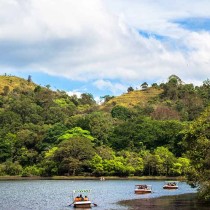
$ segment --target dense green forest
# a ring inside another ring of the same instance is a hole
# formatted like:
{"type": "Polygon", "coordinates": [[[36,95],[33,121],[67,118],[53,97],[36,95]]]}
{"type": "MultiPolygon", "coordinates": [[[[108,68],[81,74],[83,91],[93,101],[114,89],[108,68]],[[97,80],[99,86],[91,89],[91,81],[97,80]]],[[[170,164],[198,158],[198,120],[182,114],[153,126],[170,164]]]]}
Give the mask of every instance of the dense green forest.
{"type": "Polygon", "coordinates": [[[117,97],[107,95],[102,97],[104,101],[101,105],[97,104],[90,93],[83,93],[80,98],[75,95],[70,96],[65,92],[59,90],[55,91],[51,90],[49,85],[43,87],[33,83],[31,77],[26,80],[13,76],[0,76],[0,175],[43,176],[65,175],[104,176],[140,176],[144,175],[157,176],[186,176],[191,184],[200,186],[200,195],[208,200],[210,193],[210,123],[210,81],[206,79],[200,87],[192,84],[186,84],[176,75],[169,76],[167,83],[155,84],[150,86],[145,82],[136,90],[132,87],[128,87],[127,92],[117,97]]]}

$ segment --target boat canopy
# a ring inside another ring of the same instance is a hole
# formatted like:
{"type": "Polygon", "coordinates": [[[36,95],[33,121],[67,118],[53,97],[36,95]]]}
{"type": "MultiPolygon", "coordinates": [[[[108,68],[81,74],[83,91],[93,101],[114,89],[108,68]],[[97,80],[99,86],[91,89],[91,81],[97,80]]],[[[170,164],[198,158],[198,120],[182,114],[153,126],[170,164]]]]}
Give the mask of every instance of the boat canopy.
{"type": "Polygon", "coordinates": [[[163,186],[178,186],[179,181],[165,181],[165,185],[163,186]]]}
{"type": "Polygon", "coordinates": [[[137,184],[139,185],[135,185],[135,189],[152,189],[152,185],[142,184],[137,184]]]}
{"type": "Polygon", "coordinates": [[[165,183],[176,183],[176,184],[180,181],[165,181],[165,183]]]}
{"type": "Polygon", "coordinates": [[[82,190],[73,190],[73,193],[90,193],[91,191],[92,190],[84,189],[82,190]]]}
{"type": "Polygon", "coordinates": [[[135,187],[151,187],[153,185],[141,184],[137,184],[139,185],[135,185],[135,187]]]}

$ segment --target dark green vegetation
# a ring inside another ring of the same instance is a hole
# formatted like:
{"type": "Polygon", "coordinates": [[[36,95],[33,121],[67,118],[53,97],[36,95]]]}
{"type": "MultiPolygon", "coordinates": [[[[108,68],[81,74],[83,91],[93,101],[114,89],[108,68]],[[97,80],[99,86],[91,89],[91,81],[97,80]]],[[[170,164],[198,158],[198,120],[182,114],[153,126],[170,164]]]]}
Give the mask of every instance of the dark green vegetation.
{"type": "Polygon", "coordinates": [[[178,76],[172,75],[167,82],[159,85],[154,83],[150,88],[145,81],[141,86],[142,90],[135,90],[130,86],[127,93],[119,97],[103,96],[105,102],[101,105],[96,104],[92,95],[84,92],[79,99],[76,95],[69,97],[65,91],[51,91],[50,86],[42,87],[33,83],[31,77],[27,80],[9,76],[0,76],[0,175],[43,176],[65,175],[102,176],[140,176],[144,175],[157,176],[183,176],[187,175],[192,184],[201,186],[200,195],[209,200],[210,188],[210,155],[209,130],[210,108],[208,107],[210,100],[210,81],[206,79],[200,87],[190,84],[184,84],[178,76]]]}

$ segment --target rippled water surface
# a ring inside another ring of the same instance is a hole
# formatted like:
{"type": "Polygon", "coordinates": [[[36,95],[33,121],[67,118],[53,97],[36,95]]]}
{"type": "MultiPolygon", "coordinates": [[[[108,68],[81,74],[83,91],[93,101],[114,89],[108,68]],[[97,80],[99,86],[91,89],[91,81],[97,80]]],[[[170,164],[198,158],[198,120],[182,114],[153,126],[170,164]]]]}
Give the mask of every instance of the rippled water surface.
{"type": "Polygon", "coordinates": [[[160,181],[116,180],[108,180],[104,181],[92,180],[74,180],[76,181],[68,180],[32,180],[28,181],[24,180],[25,181],[0,181],[0,210],[5,210],[70,210],[75,208],[69,206],[72,202],[72,191],[76,189],[92,189],[91,198],[92,202],[98,205],[97,207],[93,207],[92,209],[99,210],[126,210],[126,207],[120,206],[116,204],[118,201],[132,199],[141,198],[145,198],[158,197],[168,195],[175,195],[188,193],[192,193],[197,192],[184,182],[179,182],[179,190],[165,190],[161,187],[164,185],[164,181],[160,181]],[[137,184],[148,184],[152,185],[153,193],[145,195],[138,195],[134,194],[134,186],[137,184]]]}

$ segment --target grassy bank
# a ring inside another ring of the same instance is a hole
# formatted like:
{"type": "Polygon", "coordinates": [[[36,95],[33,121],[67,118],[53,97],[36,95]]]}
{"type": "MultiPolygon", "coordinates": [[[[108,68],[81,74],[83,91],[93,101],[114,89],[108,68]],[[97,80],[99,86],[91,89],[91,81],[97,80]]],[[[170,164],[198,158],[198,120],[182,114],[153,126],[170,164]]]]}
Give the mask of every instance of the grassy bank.
{"type": "MultiPolygon", "coordinates": [[[[32,176],[28,177],[16,176],[0,176],[0,180],[99,180],[100,178],[101,177],[83,176],[58,176],[48,177],[32,176]]],[[[186,180],[185,177],[175,177],[157,176],[137,176],[123,177],[111,176],[107,176],[109,177],[104,177],[106,181],[107,180],[117,180],[121,179],[126,180],[173,180],[184,181],[186,180]]]]}

